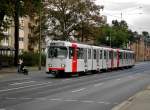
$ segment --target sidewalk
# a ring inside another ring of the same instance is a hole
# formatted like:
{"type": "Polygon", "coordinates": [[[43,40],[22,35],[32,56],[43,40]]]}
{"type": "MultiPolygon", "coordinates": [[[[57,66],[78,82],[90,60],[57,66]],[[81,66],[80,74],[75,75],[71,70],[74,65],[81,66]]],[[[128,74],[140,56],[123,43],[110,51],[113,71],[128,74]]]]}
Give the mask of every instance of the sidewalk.
{"type": "Polygon", "coordinates": [[[146,89],[142,91],[129,98],[128,100],[113,108],[112,110],[150,110],[150,85],[146,88],[144,88],[146,89]]]}
{"type": "MultiPolygon", "coordinates": [[[[12,74],[17,73],[17,67],[12,67],[8,68],[4,68],[0,69],[0,75],[5,74],[12,74]]],[[[30,71],[29,72],[35,71],[39,71],[38,68],[39,67],[24,67],[26,68],[30,71]]],[[[42,67],[41,70],[44,70],[45,67],[42,67]]]]}

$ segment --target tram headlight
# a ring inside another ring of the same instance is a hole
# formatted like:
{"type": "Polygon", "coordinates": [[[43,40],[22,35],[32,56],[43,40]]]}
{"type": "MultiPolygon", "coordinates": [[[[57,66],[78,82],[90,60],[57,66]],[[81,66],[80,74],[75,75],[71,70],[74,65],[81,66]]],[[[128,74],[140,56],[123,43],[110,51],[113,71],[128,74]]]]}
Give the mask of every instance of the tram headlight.
{"type": "Polygon", "coordinates": [[[50,67],[52,67],[52,64],[47,65],[50,67]]]}
{"type": "Polygon", "coordinates": [[[65,67],[65,64],[61,64],[61,67],[65,67]]]}

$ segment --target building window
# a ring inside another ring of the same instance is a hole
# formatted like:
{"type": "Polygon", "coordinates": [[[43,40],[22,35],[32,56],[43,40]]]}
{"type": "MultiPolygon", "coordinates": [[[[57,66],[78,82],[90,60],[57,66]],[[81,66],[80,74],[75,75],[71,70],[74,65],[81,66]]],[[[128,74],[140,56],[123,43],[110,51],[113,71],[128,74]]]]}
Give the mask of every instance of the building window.
{"type": "Polygon", "coordinates": [[[19,37],[19,41],[23,41],[24,39],[25,38],[19,37]]]}

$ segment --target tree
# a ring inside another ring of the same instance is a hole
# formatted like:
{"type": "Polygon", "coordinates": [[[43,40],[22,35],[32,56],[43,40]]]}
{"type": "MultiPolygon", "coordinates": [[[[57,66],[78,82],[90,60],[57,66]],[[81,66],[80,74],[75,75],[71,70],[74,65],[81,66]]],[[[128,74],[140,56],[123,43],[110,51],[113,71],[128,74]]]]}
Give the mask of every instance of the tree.
{"type": "Polygon", "coordinates": [[[18,58],[19,42],[18,43],[19,37],[19,17],[22,17],[28,15],[33,16],[34,14],[35,12],[36,14],[38,7],[39,9],[40,1],[41,0],[31,0],[33,1],[29,0],[1,0],[0,11],[0,26],[1,28],[5,27],[3,25],[5,22],[4,17],[7,16],[10,18],[12,18],[14,20],[15,30],[14,36],[15,38],[15,45],[14,43],[15,51],[15,55],[14,60],[16,66],[17,64],[18,58]]]}
{"type": "Polygon", "coordinates": [[[144,32],[143,30],[142,35],[144,38],[145,43],[150,43],[150,37],[149,32],[145,31],[144,32]]]}
{"type": "Polygon", "coordinates": [[[118,22],[117,20],[113,20],[112,22],[112,26],[108,25],[108,24],[104,26],[101,27],[100,30],[101,28],[101,32],[99,36],[98,38],[97,36],[97,43],[109,46],[114,47],[124,48],[129,41],[129,38],[130,40],[132,36],[128,28],[128,26],[126,22],[124,21],[122,21],[118,22]]]}
{"type": "Polygon", "coordinates": [[[41,4],[39,10],[36,14],[36,19],[35,23],[36,21],[36,26],[33,26],[32,28],[33,32],[31,36],[29,38],[29,44],[30,44],[29,46],[29,50],[31,51],[35,50],[33,48],[36,46],[34,45],[39,45],[39,42],[45,42],[45,37],[49,35],[48,27],[47,22],[47,18],[48,20],[47,15],[45,9],[46,8],[46,4],[45,2],[41,2],[41,4]],[[40,39],[39,40],[40,35],[41,33],[41,41],[39,41],[40,39]]]}
{"type": "Polygon", "coordinates": [[[89,28],[90,21],[94,20],[95,21],[97,21],[92,18],[96,15],[98,16],[99,15],[99,11],[101,7],[95,4],[94,1],[95,0],[84,0],[86,1],[80,0],[49,0],[48,2],[48,6],[47,10],[48,14],[49,31],[51,36],[56,39],[67,40],[69,37],[70,33],[74,30],[82,34],[80,34],[83,40],[83,33],[85,37],[85,35],[84,31],[87,30],[87,25],[89,28]],[[82,30],[82,32],[79,31],[82,30]],[[86,26],[86,30],[85,28],[86,26]]]}
{"type": "Polygon", "coordinates": [[[105,45],[110,46],[110,31],[113,29],[107,24],[99,28],[100,32],[99,30],[100,33],[97,35],[96,40],[97,38],[96,44],[99,45],[105,45]]]}
{"type": "Polygon", "coordinates": [[[6,28],[7,29],[10,23],[10,19],[6,19],[5,15],[10,16],[10,13],[11,9],[9,7],[8,1],[10,0],[1,0],[0,7],[0,41],[2,39],[4,35],[3,32],[6,28]]]}
{"type": "Polygon", "coordinates": [[[142,34],[145,39],[148,38],[149,38],[150,34],[149,36],[149,32],[145,31],[143,31],[142,34]]]}

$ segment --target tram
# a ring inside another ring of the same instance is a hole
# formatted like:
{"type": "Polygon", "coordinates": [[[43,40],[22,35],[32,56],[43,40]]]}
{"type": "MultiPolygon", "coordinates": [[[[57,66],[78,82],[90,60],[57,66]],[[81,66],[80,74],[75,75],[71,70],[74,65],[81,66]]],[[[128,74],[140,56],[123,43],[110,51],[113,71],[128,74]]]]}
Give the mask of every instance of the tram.
{"type": "Polygon", "coordinates": [[[104,70],[111,70],[121,68],[126,68],[134,66],[135,62],[135,58],[134,51],[129,50],[117,49],[105,47],[88,45],[83,44],[75,43],[64,41],[54,41],[50,42],[47,48],[46,67],[46,73],[48,74],[52,74],[55,76],[60,76],[65,74],[68,75],[72,75],[80,73],[86,73],[90,71],[93,72],[98,72],[104,70]]]}

